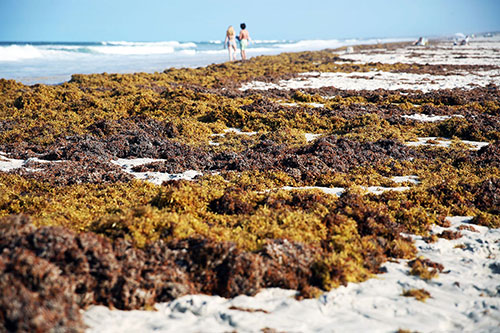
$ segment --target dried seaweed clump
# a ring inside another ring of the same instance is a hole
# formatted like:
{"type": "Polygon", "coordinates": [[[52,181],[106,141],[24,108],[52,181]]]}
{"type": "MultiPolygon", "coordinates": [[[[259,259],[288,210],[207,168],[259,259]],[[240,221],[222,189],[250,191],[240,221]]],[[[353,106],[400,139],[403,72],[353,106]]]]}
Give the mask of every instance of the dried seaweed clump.
{"type": "Polygon", "coordinates": [[[438,273],[443,271],[444,269],[443,265],[431,261],[431,260],[423,258],[416,258],[416,259],[409,261],[408,264],[411,268],[410,273],[412,275],[418,276],[425,280],[429,280],[433,278],[437,277],[438,273]]]}
{"type": "Polygon", "coordinates": [[[322,250],[310,246],[286,241],[269,241],[260,250],[253,252],[242,251],[229,243],[197,238],[173,241],[169,243],[157,242],[141,250],[135,248],[121,238],[114,242],[92,233],[75,234],[61,227],[51,227],[35,228],[26,216],[14,215],[1,220],[0,246],[2,269],[4,273],[0,279],[5,291],[3,295],[23,299],[28,307],[38,305],[32,312],[21,313],[17,303],[7,304],[11,300],[6,297],[0,298],[6,313],[2,318],[6,327],[14,328],[18,325],[31,325],[36,329],[55,327],[62,325],[78,327],[80,319],[78,309],[93,304],[101,304],[124,309],[137,309],[158,302],[171,300],[188,293],[200,292],[232,297],[241,294],[253,295],[262,287],[280,287],[300,290],[311,285],[314,277],[310,267],[322,250]],[[36,322],[38,311],[44,311],[44,322],[36,322]],[[50,309],[58,312],[50,314],[50,309]]]}
{"type": "Polygon", "coordinates": [[[407,290],[404,290],[402,295],[406,297],[413,297],[417,299],[419,301],[424,302],[430,297],[431,297],[430,293],[424,289],[411,289],[407,290]]]}
{"type": "MultiPolygon", "coordinates": [[[[4,226],[1,227],[2,241],[0,247],[0,303],[0,324],[3,329],[10,332],[53,331],[83,332],[85,327],[82,320],[77,298],[70,280],[64,276],[60,269],[49,261],[40,257],[34,252],[20,246],[4,247],[4,238],[13,234],[10,230],[5,232],[4,226]]],[[[21,218],[15,226],[22,227],[26,221],[21,218]]],[[[26,226],[32,230],[36,228],[32,226],[26,226]]]]}

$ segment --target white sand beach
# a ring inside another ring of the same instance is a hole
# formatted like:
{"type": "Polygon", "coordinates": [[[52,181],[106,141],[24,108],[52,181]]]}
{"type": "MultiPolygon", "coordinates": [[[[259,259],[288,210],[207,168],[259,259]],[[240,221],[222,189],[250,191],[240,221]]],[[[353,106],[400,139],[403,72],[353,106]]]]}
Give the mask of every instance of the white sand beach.
{"type": "Polygon", "coordinates": [[[414,237],[419,251],[418,255],[444,265],[444,270],[436,278],[426,281],[409,274],[410,269],[406,260],[385,263],[384,267],[387,272],[362,283],[352,283],[323,294],[319,298],[297,301],[293,290],[267,289],[253,297],[241,296],[232,299],[203,295],[189,295],[168,303],[156,304],[156,311],[125,311],[111,310],[102,306],[94,306],[85,312],[85,323],[90,326],[88,332],[259,332],[267,328],[282,332],[394,332],[400,329],[422,332],[498,332],[500,320],[500,243],[500,230],[468,224],[469,217],[452,217],[450,228],[433,227],[434,235],[445,230],[457,231],[460,226],[472,227],[471,230],[461,229],[462,237],[454,240],[440,239],[435,243],[426,243],[419,237],[414,237]],[[403,295],[404,290],[423,289],[430,293],[430,298],[423,302],[403,295]]]}
{"type": "Polygon", "coordinates": [[[360,63],[380,62],[393,64],[398,63],[433,64],[462,65],[492,65],[497,66],[500,62],[500,55],[498,51],[500,48],[500,36],[494,36],[492,37],[479,37],[472,39],[469,45],[454,45],[452,40],[431,45],[425,46],[411,46],[404,49],[391,50],[381,49],[375,49],[364,51],[356,51],[349,53],[342,54],[341,59],[350,60],[360,63]]]}
{"type": "Polygon", "coordinates": [[[245,84],[239,89],[243,91],[251,89],[258,90],[278,89],[283,90],[312,88],[312,89],[332,86],[340,89],[351,90],[374,90],[378,89],[397,90],[419,90],[423,92],[427,92],[440,89],[452,89],[459,88],[470,89],[480,86],[486,86],[490,84],[500,85],[500,70],[491,70],[489,71],[483,71],[472,74],[464,72],[458,74],[442,75],[403,73],[396,73],[379,71],[344,73],[340,72],[332,73],[320,73],[316,72],[306,73],[302,73],[300,77],[275,83],[262,82],[256,81],[245,84]]]}
{"type": "MultiPolygon", "coordinates": [[[[374,90],[379,89],[396,90],[400,89],[417,90],[424,92],[440,89],[452,89],[457,88],[470,89],[491,84],[500,85],[500,69],[484,70],[456,70],[442,75],[376,71],[347,73],[339,72],[332,73],[324,72],[301,73],[299,77],[288,80],[283,80],[277,83],[254,81],[241,85],[240,90],[254,89],[259,90],[278,89],[282,90],[327,87],[333,86],[340,89],[359,90],[374,90]]],[[[399,48],[395,50],[380,49],[362,50],[341,54],[340,58],[362,64],[371,63],[405,63],[445,65],[489,65],[498,66],[500,62],[500,37],[496,36],[489,38],[479,38],[472,41],[468,46],[453,46],[452,41],[444,41],[431,46],[411,46],[399,48]]]]}

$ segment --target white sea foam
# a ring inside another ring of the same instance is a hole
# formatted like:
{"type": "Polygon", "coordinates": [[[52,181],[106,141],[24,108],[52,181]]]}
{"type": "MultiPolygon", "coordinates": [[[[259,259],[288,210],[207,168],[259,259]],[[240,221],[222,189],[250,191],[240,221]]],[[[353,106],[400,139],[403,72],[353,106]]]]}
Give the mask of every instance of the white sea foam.
{"type": "Polygon", "coordinates": [[[197,49],[197,44],[192,42],[164,41],[166,42],[138,42],[116,41],[110,41],[94,44],[88,43],[74,44],[76,45],[66,44],[41,44],[33,45],[29,44],[21,45],[16,44],[7,46],[0,46],[0,62],[5,61],[20,61],[29,59],[42,58],[47,60],[56,59],[77,59],[84,56],[92,58],[101,55],[138,56],[137,55],[146,56],[177,53],[182,54],[193,54],[193,50],[197,49]]]}
{"type": "Polygon", "coordinates": [[[196,43],[190,42],[169,41],[153,42],[139,42],[117,41],[109,41],[107,42],[102,42],[103,45],[113,45],[122,46],[145,47],[154,47],[163,46],[175,48],[194,48],[197,46],[196,43]]]}
{"type": "Polygon", "coordinates": [[[197,53],[197,51],[193,49],[185,49],[183,50],[178,51],[176,52],[180,55],[184,55],[195,56],[197,53]]]}
{"type": "Polygon", "coordinates": [[[150,46],[146,47],[126,46],[99,46],[89,48],[96,53],[109,54],[132,55],[137,55],[158,54],[166,54],[173,53],[175,49],[169,46],[150,46]]]}
{"type": "Polygon", "coordinates": [[[154,42],[141,42],[111,41],[109,42],[104,42],[102,46],[97,46],[89,47],[93,52],[105,54],[128,55],[140,55],[163,54],[169,54],[177,51],[184,52],[188,49],[196,48],[196,44],[191,42],[183,43],[176,41],[154,42]]]}
{"type": "Polygon", "coordinates": [[[219,49],[215,50],[207,50],[200,52],[200,53],[208,55],[227,55],[228,51],[224,49],[219,49]]]}
{"type": "Polygon", "coordinates": [[[408,41],[412,39],[406,38],[389,38],[387,39],[375,39],[361,40],[357,39],[341,40],[334,39],[328,40],[305,40],[289,43],[278,44],[278,47],[285,50],[287,49],[298,50],[308,50],[315,51],[313,50],[331,49],[338,48],[344,46],[359,44],[368,44],[366,45],[384,43],[399,42],[408,41]]]}
{"type": "Polygon", "coordinates": [[[253,43],[258,44],[281,44],[288,43],[292,43],[295,41],[287,40],[252,40],[253,43]]]}
{"type": "Polygon", "coordinates": [[[283,49],[306,49],[311,50],[331,48],[336,48],[340,46],[345,45],[341,41],[334,39],[332,40],[306,40],[288,44],[280,44],[279,47],[283,49]]]}
{"type": "Polygon", "coordinates": [[[31,45],[13,45],[9,46],[0,46],[0,61],[21,61],[21,60],[37,58],[42,57],[42,53],[41,50],[31,45]]]}
{"type": "MultiPolygon", "coordinates": [[[[197,67],[227,61],[228,53],[222,46],[222,39],[201,42],[188,42],[170,41],[150,42],[106,41],[94,43],[34,43],[30,44],[20,43],[9,44],[0,42],[0,78],[15,79],[26,84],[43,83],[59,83],[70,79],[71,75],[77,73],[100,73],[104,72],[113,73],[158,72],[171,67],[197,67]]],[[[279,40],[255,40],[249,46],[247,53],[248,57],[298,51],[317,50],[324,48],[333,48],[358,42],[375,44],[376,40],[351,40],[347,41],[335,40],[305,40],[301,41],[279,40]]]]}

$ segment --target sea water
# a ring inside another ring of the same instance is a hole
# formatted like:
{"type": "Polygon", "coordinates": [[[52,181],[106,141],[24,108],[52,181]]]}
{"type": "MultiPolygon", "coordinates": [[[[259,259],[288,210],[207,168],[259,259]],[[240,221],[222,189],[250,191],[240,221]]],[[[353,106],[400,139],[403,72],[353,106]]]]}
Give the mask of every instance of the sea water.
{"type": "MultiPolygon", "coordinates": [[[[214,41],[188,42],[173,41],[153,42],[106,41],[98,42],[0,42],[0,78],[13,79],[28,85],[39,83],[52,84],[57,84],[70,80],[72,74],[109,73],[160,72],[168,68],[196,67],[228,61],[228,51],[224,47],[223,41],[215,40],[214,41]]],[[[357,44],[370,44],[409,40],[412,39],[396,39],[334,40],[303,40],[299,41],[283,40],[256,40],[252,42],[247,50],[248,57],[275,54],[286,52],[311,51],[357,44]]]]}

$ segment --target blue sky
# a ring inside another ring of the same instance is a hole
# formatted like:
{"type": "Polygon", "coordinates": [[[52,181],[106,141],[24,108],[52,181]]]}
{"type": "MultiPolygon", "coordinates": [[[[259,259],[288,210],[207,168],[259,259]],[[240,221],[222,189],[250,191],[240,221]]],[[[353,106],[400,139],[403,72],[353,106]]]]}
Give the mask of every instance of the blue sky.
{"type": "Polygon", "coordinates": [[[500,0],[342,0],[338,1],[318,0],[294,0],[278,1],[268,0],[234,1],[204,0],[197,1],[181,0],[0,0],[0,41],[164,41],[168,40],[191,41],[222,39],[228,25],[238,26],[242,22],[246,22],[251,35],[255,39],[329,39],[383,37],[404,37],[450,35],[457,32],[476,33],[500,30],[500,0]]]}

